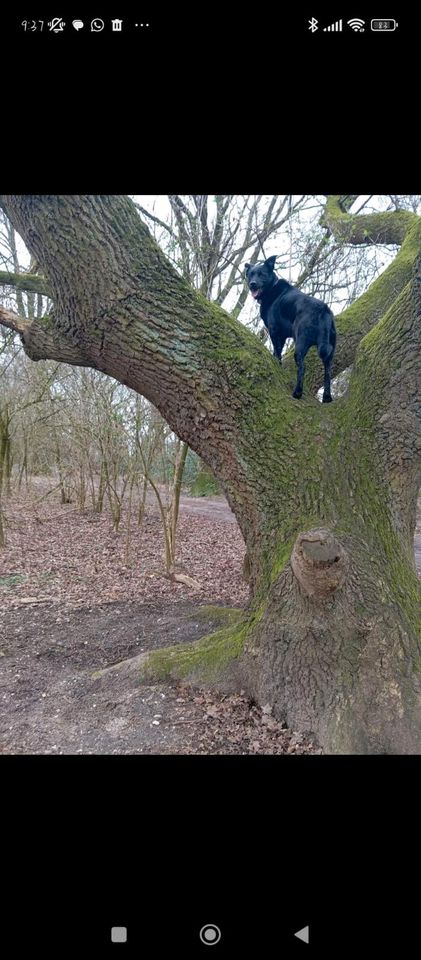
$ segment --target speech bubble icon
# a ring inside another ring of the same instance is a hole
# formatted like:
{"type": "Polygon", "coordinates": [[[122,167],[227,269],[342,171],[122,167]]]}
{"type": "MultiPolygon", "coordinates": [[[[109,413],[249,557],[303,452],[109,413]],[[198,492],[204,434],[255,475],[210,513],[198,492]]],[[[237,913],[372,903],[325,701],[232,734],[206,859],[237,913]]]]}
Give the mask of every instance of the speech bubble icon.
{"type": "Polygon", "coordinates": [[[101,18],[97,18],[91,21],[91,31],[94,32],[99,32],[103,30],[104,28],[104,22],[101,18]]]}
{"type": "Polygon", "coordinates": [[[82,20],[74,20],[72,23],[73,26],[75,30],[79,31],[80,30],[84,27],[84,24],[82,20]]]}

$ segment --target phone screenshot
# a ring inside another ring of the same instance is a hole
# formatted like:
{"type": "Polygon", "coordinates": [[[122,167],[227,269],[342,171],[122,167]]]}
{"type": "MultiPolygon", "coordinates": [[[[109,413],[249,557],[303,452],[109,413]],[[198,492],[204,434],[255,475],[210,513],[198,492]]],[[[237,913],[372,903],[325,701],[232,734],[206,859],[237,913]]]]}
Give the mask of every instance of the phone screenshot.
{"type": "Polygon", "coordinates": [[[295,10],[200,8],[164,11],[148,7],[64,11],[31,4],[2,24],[3,151],[0,203],[0,737],[4,828],[2,945],[6,956],[153,958],[335,958],[363,952],[406,957],[416,944],[417,891],[412,872],[419,856],[415,783],[421,751],[421,407],[421,179],[415,163],[417,19],[346,16],[362,10],[295,10]]]}

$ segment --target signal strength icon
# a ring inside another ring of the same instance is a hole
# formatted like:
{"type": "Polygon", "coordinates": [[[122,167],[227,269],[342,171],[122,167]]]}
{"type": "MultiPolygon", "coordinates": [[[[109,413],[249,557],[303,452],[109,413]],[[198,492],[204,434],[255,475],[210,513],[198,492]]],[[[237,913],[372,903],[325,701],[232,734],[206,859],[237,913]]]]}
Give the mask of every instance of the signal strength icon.
{"type": "Polygon", "coordinates": [[[338,32],[342,31],[342,23],[343,23],[342,19],[338,21],[325,28],[323,28],[323,32],[329,32],[334,31],[338,32]]]}
{"type": "Polygon", "coordinates": [[[354,18],[353,20],[347,21],[348,25],[356,32],[364,32],[364,29],[365,21],[361,19],[354,18]]]}

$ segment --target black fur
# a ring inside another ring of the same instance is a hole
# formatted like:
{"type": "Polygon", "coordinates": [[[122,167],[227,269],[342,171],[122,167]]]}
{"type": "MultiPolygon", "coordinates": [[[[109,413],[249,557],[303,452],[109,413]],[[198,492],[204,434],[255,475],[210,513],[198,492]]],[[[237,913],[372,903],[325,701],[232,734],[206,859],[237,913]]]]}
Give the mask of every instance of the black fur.
{"type": "Polygon", "coordinates": [[[260,303],[260,315],[269,333],[274,349],[275,356],[281,361],[282,350],[287,338],[293,338],[295,342],[295,360],[297,367],[297,383],[292,396],[297,399],[301,398],[303,390],[304,359],[310,347],[315,346],[324,365],[324,383],[323,402],[331,402],[331,366],[336,343],[336,331],[333,314],[326,304],[296,289],[285,280],[277,278],[274,272],[275,256],[253,266],[246,264],[246,276],[252,296],[260,303]]]}

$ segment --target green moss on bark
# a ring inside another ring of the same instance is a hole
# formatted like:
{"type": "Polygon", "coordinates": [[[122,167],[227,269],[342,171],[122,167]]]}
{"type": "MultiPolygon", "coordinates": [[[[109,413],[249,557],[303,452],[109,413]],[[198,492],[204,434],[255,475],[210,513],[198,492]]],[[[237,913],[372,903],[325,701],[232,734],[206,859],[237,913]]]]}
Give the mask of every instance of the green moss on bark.
{"type": "Polygon", "coordinates": [[[366,292],[337,318],[336,322],[339,335],[351,332],[356,332],[359,338],[370,330],[377,320],[383,316],[396,299],[411,278],[415,261],[420,249],[421,241],[421,219],[416,217],[407,234],[397,255],[387,269],[374,281],[366,292]]]}
{"type": "Polygon", "coordinates": [[[204,637],[192,644],[183,644],[154,651],[150,654],[141,669],[141,678],[145,680],[150,679],[161,679],[168,677],[183,679],[210,681],[221,678],[233,662],[238,659],[243,651],[248,627],[248,622],[241,624],[233,624],[204,637]]]}
{"type": "Polygon", "coordinates": [[[223,622],[230,626],[242,619],[244,619],[244,610],[240,608],[216,606],[217,605],[202,605],[196,612],[196,618],[201,619],[223,622]]]}
{"type": "Polygon", "coordinates": [[[336,238],[350,244],[368,244],[379,243],[399,245],[417,218],[415,214],[408,211],[395,211],[371,213],[350,214],[342,209],[340,196],[330,194],[326,199],[326,203],[321,222],[330,227],[336,238]]]}

